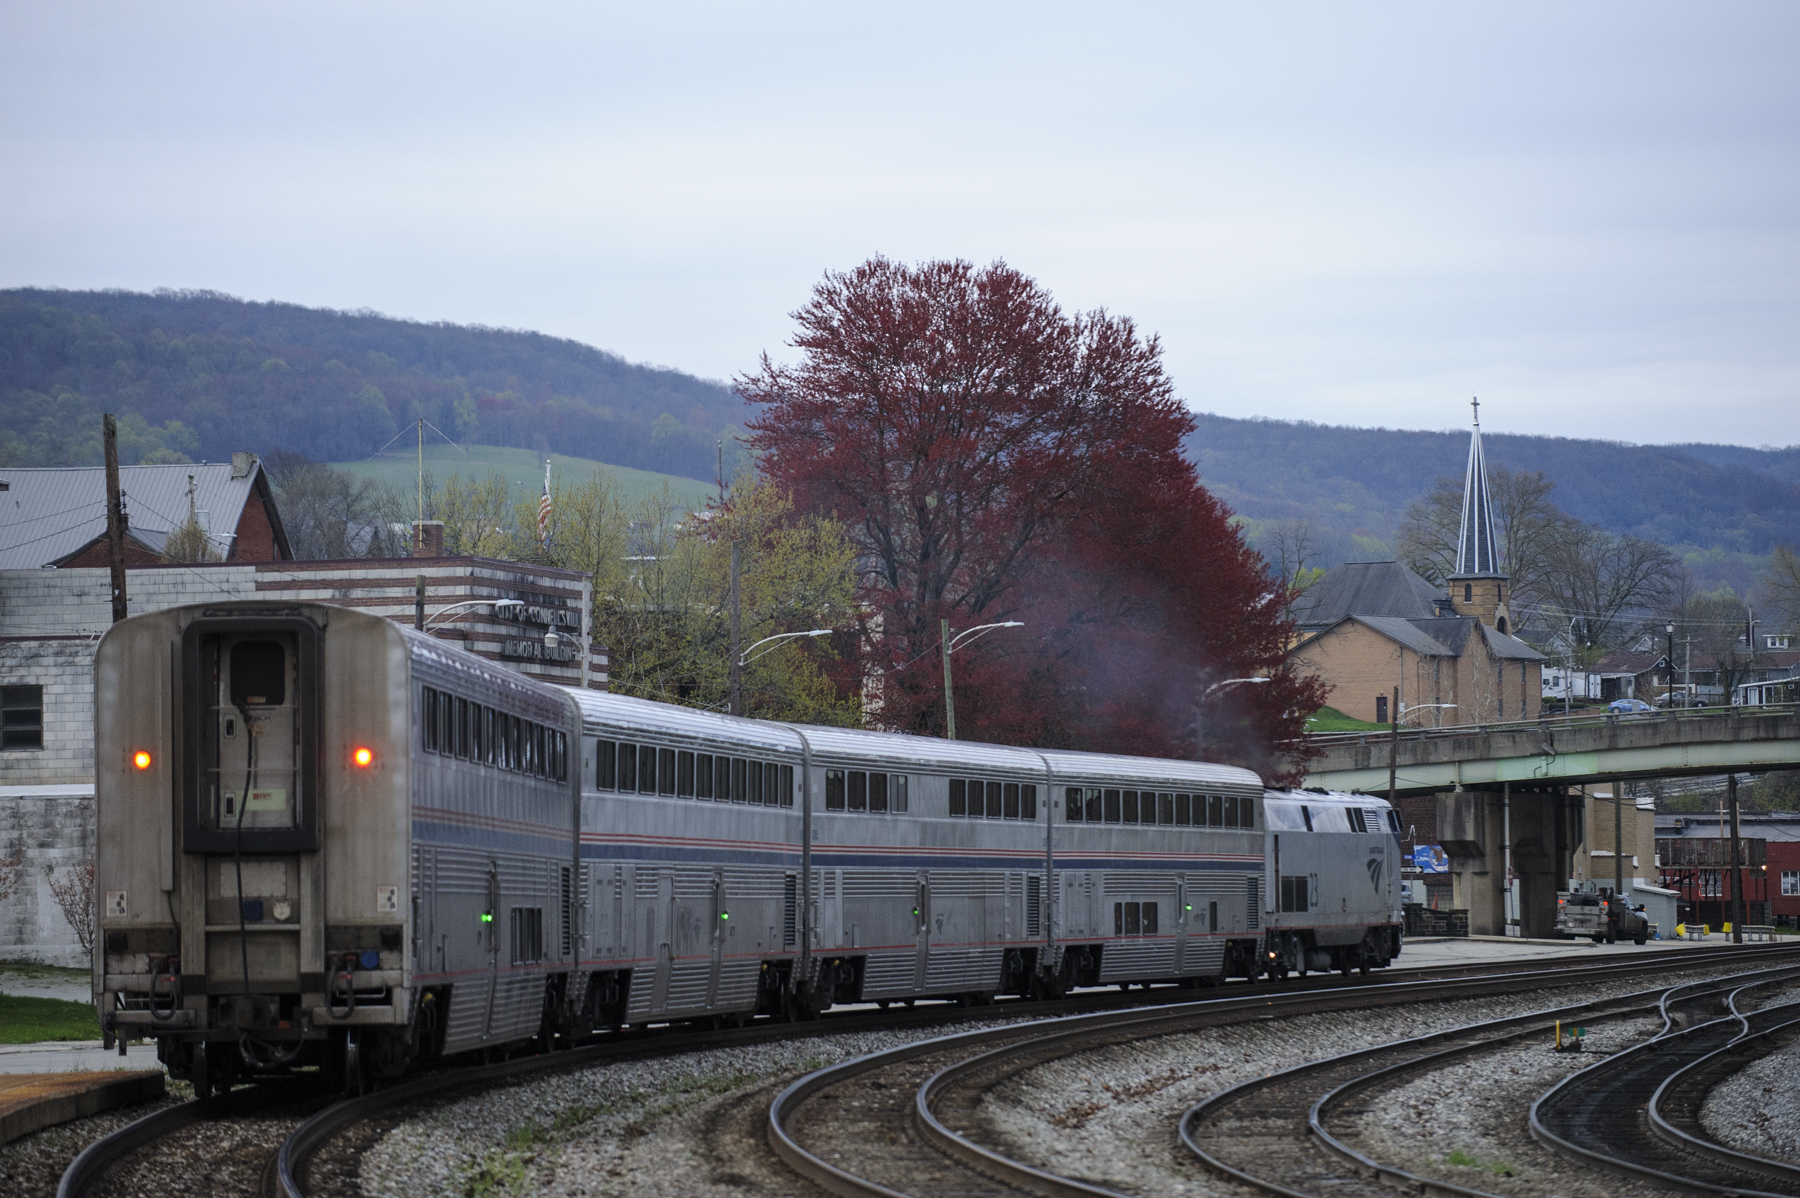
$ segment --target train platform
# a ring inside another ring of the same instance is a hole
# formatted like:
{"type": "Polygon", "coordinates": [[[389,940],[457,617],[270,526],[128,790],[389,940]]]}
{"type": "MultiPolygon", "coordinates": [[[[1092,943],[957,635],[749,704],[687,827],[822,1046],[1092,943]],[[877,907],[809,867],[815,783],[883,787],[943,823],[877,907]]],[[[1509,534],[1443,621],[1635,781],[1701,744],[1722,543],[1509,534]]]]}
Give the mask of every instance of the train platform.
{"type": "Polygon", "coordinates": [[[160,1069],[104,1072],[15,1073],[0,1077],[0,1145],[57,1123],[159,1098],[165,1093],[165,1075],[160,1069]]]}
{"type": "Polygon", "coordinates": [[[162,1071],[155,1045],[149,1042],[135,1042],[128,1045],[126,1055],[121,1058],[116,1049],[106,1050],[100,1040],[87,1041],[45,1041],[36,1043],[0,1046],[0,1082],[13,1075],[36,1074],[106,1073],[111,1076],[130,1071],[162,1071]]]}

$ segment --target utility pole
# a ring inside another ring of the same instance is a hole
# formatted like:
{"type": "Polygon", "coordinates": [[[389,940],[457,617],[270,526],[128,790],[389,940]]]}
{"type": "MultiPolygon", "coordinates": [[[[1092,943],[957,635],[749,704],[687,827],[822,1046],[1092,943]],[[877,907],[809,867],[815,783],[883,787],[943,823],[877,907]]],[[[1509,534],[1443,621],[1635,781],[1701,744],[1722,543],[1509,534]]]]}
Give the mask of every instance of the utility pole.
{"type": "Polygon", "coordinates": [[[731,715],[742,715],[741,615],[740,602],[740,545],[735,539],[731,545],[730,555],[729,604],[729,643],[728,710],[731,715]]]}
{"type": "Polygon", "coordinates": [[[717,479],[719,490],[719,501],[722,508],[725,496],[725,484],[723,476],[723,441],[721,437],[717,442],[718,465],[717,474],[717,479]]]}
{"type": "Polygon", "coordinates": [[[1735,773],[1729,773],[1727,790],[1730,813],[1730,866],[1732,893],[1733,942],[1742,944],[1745,907],[1740,852],[1740,814],[1735,773]]]}
{"type": "Polygon", "coordinates": [[[945,690],[947,739],[956,740],[955,716],[950,657],[950,631],[947,619],[941,619],[940,624],[942,649],[943,681],[945,690]]]}
{"type": "Polygon", "coordinates": [[[1388,791],[1388,802],[1391,809],[1395,806],[1397,783],[1397,758],[1399,723],[1399,687],[1393,688],[1393,695],[1390,707],[1391,728],[1388,791]]]}
{"type": "Polygon", "coordinates": [[[416,577],[415,608],[415,630],[424,631],[426,619],[425,611],[426,593],[426,576],[419,573],[416,577]]]}
{"type": "Polygon", "coordinates": [[[1613,786],[1613,802],[1615,813],[1615,843],[1614,847],[1615,867],[1615,880],[1614,893],[1616,897],[1623,896],[1623,858],[1622,827],[1622,782],[1615,779],[1613,786]]]}
{"type": "Polygon", "coordinates": [[[103,431],[107,502],[107,529],[110,575],[112,621],[116,623],[127,618],[127,588],[124,553],[125,518],[118,457],[116,420],[109,412],[104,416],[103,431]]]}

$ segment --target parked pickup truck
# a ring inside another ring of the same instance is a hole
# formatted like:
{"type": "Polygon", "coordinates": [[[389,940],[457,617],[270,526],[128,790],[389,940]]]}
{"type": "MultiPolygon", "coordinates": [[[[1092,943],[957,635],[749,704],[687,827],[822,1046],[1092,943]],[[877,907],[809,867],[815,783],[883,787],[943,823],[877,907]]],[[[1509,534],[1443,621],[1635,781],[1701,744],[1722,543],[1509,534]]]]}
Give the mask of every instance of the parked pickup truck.
{"type": "Polygon", "coordinates": [[[1558,893],[1558,911],[1554,930],[1559,936],[1591,938],[1595,943],[1613,943],[1621,939],[1630,939],[1639,946],[1646,942],[1649,929],[1648,919],[1641,907],[1633,908],[1628,900],[1606,888],[1595,891],[1564,891],[1558,893]]]}

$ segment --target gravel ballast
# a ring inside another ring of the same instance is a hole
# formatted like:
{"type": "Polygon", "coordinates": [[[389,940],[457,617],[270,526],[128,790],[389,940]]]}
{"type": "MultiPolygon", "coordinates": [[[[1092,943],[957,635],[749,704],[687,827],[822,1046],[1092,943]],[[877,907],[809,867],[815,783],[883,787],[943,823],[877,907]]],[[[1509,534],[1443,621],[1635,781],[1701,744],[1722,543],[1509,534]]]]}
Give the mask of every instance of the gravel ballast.
{"type": "Polygon", "coordinates": [[[1702,1127],[1721,1143],[1740,1151],[1800,1165],[1800,1088],[1793,1082],[1800,1065],[1800,1040],[1759,1059],[1720,1084],[1710,1094],[1701,1111],[1702,1127]]]}

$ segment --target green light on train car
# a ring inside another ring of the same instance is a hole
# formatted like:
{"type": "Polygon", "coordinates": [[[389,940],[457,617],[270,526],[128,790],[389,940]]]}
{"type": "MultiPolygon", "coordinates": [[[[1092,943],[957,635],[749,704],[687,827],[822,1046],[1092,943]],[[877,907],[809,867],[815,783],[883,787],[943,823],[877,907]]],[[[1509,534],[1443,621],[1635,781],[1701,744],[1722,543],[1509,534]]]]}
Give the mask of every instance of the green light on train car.
{"type": "Polygon", "coordinates": [[[491,923],[493,920],[493,914],[489,911],[482,911],[480,918],[482,923],[491,923]]]}
{"type": "Polygon", "coordinates": [[[730,917],[728,912],[721,912],[720,917],[721,921],[728,921],[730,917]]]}

